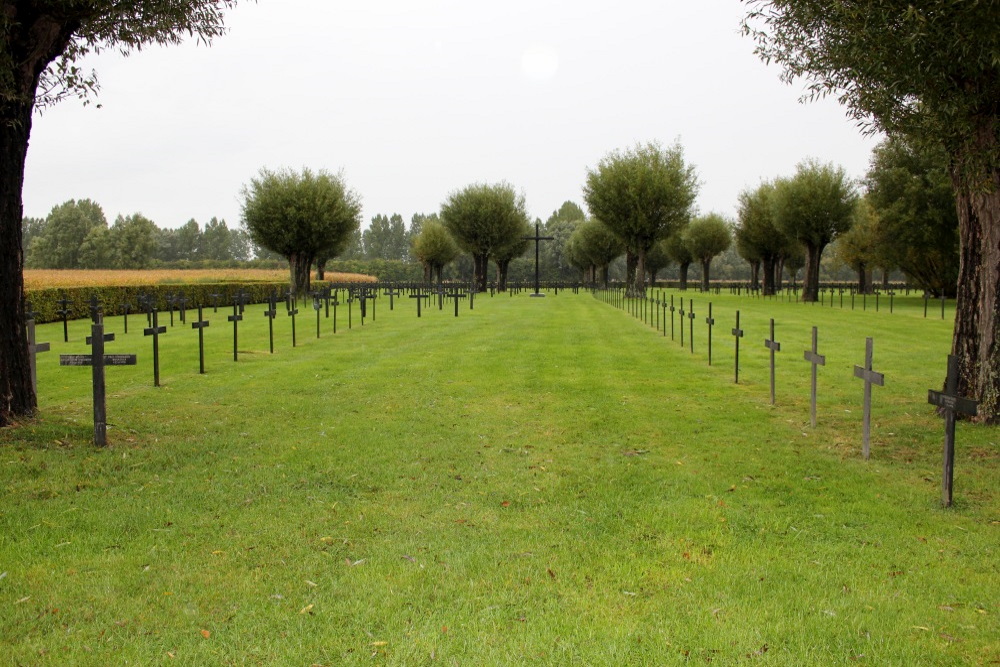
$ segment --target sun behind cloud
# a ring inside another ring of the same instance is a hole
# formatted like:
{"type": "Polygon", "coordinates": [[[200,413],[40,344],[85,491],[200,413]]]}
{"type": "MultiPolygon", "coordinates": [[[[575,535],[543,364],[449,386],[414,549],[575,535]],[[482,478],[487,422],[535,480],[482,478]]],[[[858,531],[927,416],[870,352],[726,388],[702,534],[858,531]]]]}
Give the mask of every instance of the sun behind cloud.
{"type": "Polygon", "coordinates": [[[541,81],[553,78],[559,70],[559,57],[555,48],[546,44],[534,44],[523,50],[521,57],[521,70],[525,77],[532,80],[541,81]]]}

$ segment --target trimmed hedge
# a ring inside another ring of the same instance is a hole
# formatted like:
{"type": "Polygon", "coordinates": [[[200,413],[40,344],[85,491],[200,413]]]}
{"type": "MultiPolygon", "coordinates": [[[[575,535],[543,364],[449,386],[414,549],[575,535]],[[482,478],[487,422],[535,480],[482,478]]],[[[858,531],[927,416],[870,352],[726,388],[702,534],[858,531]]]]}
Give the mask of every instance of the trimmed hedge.
{"type": "MultiPolygon", "coordinates": [[[[212,294],[218,294],[218,304],[230,306],[241,289],[247,294],[247,303],[265,303],[273,294],[282,300],[288,288],[288,282],[228,282],[224,283],[165,284],[139,286],[117,286],[37,289],[26,291],[26,297],[36,314],[35,319],[38,324],[61,320],[59,299],[68,299],[67,307],[70,311],[68,319],[90,318],[90,301],[92,296],[97,296],[105,316],[122,315],[125,311],[125,303],[129,304],[132,312],[140,312],[139,296],[150,296],[154,298],[156,309],[167,312],[169,295],[182,295],[188,299],[186,305],[187,309],[196,308],[199,304],[210,307],[213,303],[212,294]]],[[[320,289],[330,284],[326,281],[312,281],[313,289],[320,289]]]]}

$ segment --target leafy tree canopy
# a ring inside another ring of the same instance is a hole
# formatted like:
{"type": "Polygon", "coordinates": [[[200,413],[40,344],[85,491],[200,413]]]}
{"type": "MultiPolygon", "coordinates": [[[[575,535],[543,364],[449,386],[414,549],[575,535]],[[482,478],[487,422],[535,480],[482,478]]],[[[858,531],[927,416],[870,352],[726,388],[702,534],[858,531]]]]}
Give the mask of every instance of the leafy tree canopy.
{"type": "Polygon", "coordinates": [[[440,216],[443,223],[461,248],[473,255],[475,263],[475,278],[479,291],[485,291],[488,263],[492,256],[516,241],[523,233],[528,221],[524,196],[516,191],[512,185],[504,182],[496,184],[474,184],[451,193],[442,205],[440,216]]]}
{"type": "Polygon", "coordinates": [[[595,169],[588,170],[584,193],[584,198],[591,213],[621,239],[628,251],[637,257],[638,264],[631,290],[636,293],[644,293],[644,255],[658,239],[667,237],[686,223],[690,217],[698,188],[694,167],[685,163],[682,149],[678,143],[666,150],[654,141],[628,149],[611,152],[600,161],[595,169]]]}
{"type": "Polygon", "coordinates": [[[324,170],[314,172],[306,168],[299,173],[291,170],[271,171],[263,168],[242,191],[242,209],[243,223],[253,243],[278,253],[289,259],[292,276],[292,288],[298,293],[308,293],[311,266],[318,256],[339,247],[360,226],[361,212],[361,198],[346,185],[342,175],[334,175],[324,170]]]}

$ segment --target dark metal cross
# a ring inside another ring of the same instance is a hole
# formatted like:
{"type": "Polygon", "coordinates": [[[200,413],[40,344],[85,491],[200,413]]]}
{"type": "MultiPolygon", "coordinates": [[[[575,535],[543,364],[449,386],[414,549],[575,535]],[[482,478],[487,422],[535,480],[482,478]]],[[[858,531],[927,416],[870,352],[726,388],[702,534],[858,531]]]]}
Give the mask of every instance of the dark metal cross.
{"type": "Polygon", "coordinates": [[[430,295],[417,292],[417,293],[409,295],[409,298],[416,299],[417,307],[417,317],[420,318],[421,316],[421,304],[423,299],[428,299],[430,295]]]}
{"type": "Polygon", "coordinates": [[[959,376],[959,367],[958,358],[953,355],[948,355],[948,370],[945,391],[941,392],[929,390],[928,401],[942,410],[945,418],[945,431],[942,478],[942,502],[945,507],[952,505],[952,496],[954,461],[954,453],[956,414],[977,416],[978,401],[957,396],[957,387],[959,376]]]}
{"type": "Polygon", "coordinates": [[[736,321],[735,326],[732,330],[732,334],[735,338],[735,344],[734,383],[738,384],[739,370],[739,347],[740,339],[744,336],[744,332],[740,327],[740,313],[738,309],[736,312],[736,321]]]}
{"type": "Polygon", "coordinates": [[[26,314],[26,328],[28,347],[30,372],[33,391],[37,398],[37,354],[51,350],[49,342],[41,343],[36,343],[35,319],[36,313],[31,311],[29,303],[26,314]]]}
{"type": "Polygon", "coordinates": [[[812,345],[811,350],[804,351],[804,360],[811,362],[811,407],[810,414],[812,427],[816,428],[817,396],[817,366],[821,365],[825,365],[825,355],[818,355],[818,331],[816,326],[812,326],[812,345]]]}
{"type": "Polygon", "coordinates": [[[86,355],[60,355],[60,366],[92,366],[93,394],[94,433],[94,442],[96,446],[103,446],[107,445],[106,432],[106,397],[105,366],[136,365],[136,355],[116,354],[104,355],[104,341],[113,339],[113,334],[103,334],[103,323],[98,313],[98,321],[92,324],[92,334],[88,339],[88,344],[92,344],[92,354],[86,355]]]}
{"type": "Polygon", "coordinates": [[[239,312],[239,307],[238,300],[235,300],[233,307],[233,314],[227,317],[227,320],[233,323],[233,358],[234,362],[238,360],[238,322],[242,320],[243,316],[239,312]]]}
{"type": "Polygon", "coordinates": [[[269,308],[262,313],[269,318],[269,341],[270,353],[273,354],[274,349],[273,321],[276,314],[276,301],[273,292],[268,301],[269,308]]]}
{"type": "Polygon", "coordinates": [[[64,342],[68,342],[68,315],[70,315],[72,311],[68,308],[69,300],[64,296],[56,302],[61,305],[61,309],[55,312],[60,315],[62,320],[64,333],[64,342]]]}
{"type": "Polygon", "coordinates": [[[694,350],[693,348],[694,344],[693,327],[694,327],[695,313],[693,310],[693,300],[689,298],[689,311],[688,315],[689,321],[689,339],[690,351],[693,355],[694,350]]]}
{"type": "Polygon", "coordinates": [[[466,298],[466,295],[457,291],[446,296],[454,300],[454,316],[457,317],[459,316],[459,299],[466,298]]]}
{"type": "Polygon", "coordinates": [[[705,321],[708,326],[708,362],[711,367],[712,364],[712,328],[715,323],[715,321],[712,315],[712,304],[710,301],[709,306],[708,316],[705,321]]]}
{"type": "Polygon", "coordinates": [[[158,326],[158,314],[155,308],[152,311],[152,327],[144,329],[144,336],[153,335],[153,357],[154,379],[154,386],[159,387],[159,362],[158,341],[159,335],[166,333],[167,329],[165,326],[158,326]]]}
{"type": "Polygon", "coordinates": [[[684,345],[684,322],[685,312],[683,308],[683,303],[684,299],[681,297],[680,304],[679,312],[680,322],[680,343],[683,349],[684,345]]]}
{"type": "Polygon", "coordinates": [[[291,317],[291,324],[292,338],[293,348],[296,347],[296,324],[295,317],[299,311],[297,307],[297,298],[295,302],[296,307],[293,308],[289,307],[287,311],[287,316],[291,317]]]}
{"type": "Polygon", "coordinates": [[[316,312],[316,336],[318,340],[320,337],[321,313],[323,306],[321,302],[318,294],[314,295],[313,307],[316,312]]]}
{"type": "Polygon", "coordinates": [[[401,294],[398,290],[392,287],[385,291],[385,293],[389,298],[390,311],[394,310],[394,297],[399,296],[401,294]]]}
{"type": "Polygon", "coordinates": [[[203,318],[203,307],[199,303],[198,308],[198,320],[192,323],[192,329],[197,329],[199,338],[199,374],[205,374],[204,357],[204,328],[209,327],[209,321],[203,318]]]}
{"type": "Polygon", "coordinates": [[[166,300],[169,309],[170,319],[170,326],[173,327],[174,325],[174,310],[176,303],[176,299],[175,295],[171,293],[167,295],[166,300]]]}
{"type": "Polygon", "coordinates": [[[780,343],[775,341],[774,328],[774,318],[770,319],[770,338],[764,341],[765,346],[770,350],[770,401],[773,406],[775,402],[775,353],[780,351],[780,343]]]}
{"type": "Polygon", "coordinates": [[[868,461],[870,454],[870,429],[871,407],[871,385],[884,386],[884,374],[872,371],[873,353],[873,339],[869,336],[866,341],[865,367],[855,366],[854,371],[855,377],[862,379],[865,383],[863,402],[863,456],[868,461]]]}
{"type": "Polygon", "coordinates": [[[219,293],[212,293],[208,295],[212,298],[213,304],[213,312],[217,312],[218,302],[219,299],[222,295],[219,293]]]}
{"type": "Polygon", "coordinates": [[[544,296],[540,291],[539,262],[539,247],[541,241],[550,240],[554,240],[553,236],[542,237],[539,233],[539,225],[536,221],[535,226],[535,232],[534,236],[530,236],[522,237],[523,240],[535,241],[535,291],[531,296],[536,297],[540,297],[544,296]]]}

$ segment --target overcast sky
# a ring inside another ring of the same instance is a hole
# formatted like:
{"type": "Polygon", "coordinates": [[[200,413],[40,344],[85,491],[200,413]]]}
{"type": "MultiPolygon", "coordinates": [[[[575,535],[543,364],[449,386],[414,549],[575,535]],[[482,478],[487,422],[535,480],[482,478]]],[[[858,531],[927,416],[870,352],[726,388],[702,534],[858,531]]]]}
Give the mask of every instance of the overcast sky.
{"type": "Polygon", "coordinates": [[[488,4],[471,0],[261,0],[242,3],[227,15],[228,33],[209,47],[193,44],[144,51],[127,58],[108,53],[88,61],[102,83],[95,107],[68,100],[35,117],[29,150],[24,193],[25,216],[44,217],[54,205],[72,198],[90,198],[102,205],[110,223],[119,214],[143,213],[161,227],[178,227],[193,218],[203,225],[214,215],[236,227],[240,219],[240,189],[263,167],[340,171],[364,201],[364,227],[375,214],[434,212],[449,193],[471,183],[507,181],[525,193],[530,216],[545,219],[568,198],[583,206],[582,189],[586,174],[609,151],[648,141],[679,142],[702,182],[697,208],[735,216],[738,192],[767,178],[790,174],[806,156],[841,165],[855,178],[864,175],[875,139],[862,136],[835,99],[799,104],[804,85],[783,85],[777,67],[763,65],[738,27],[746,8],[739,0],[576,2],[517,0],[488,4]]]}

